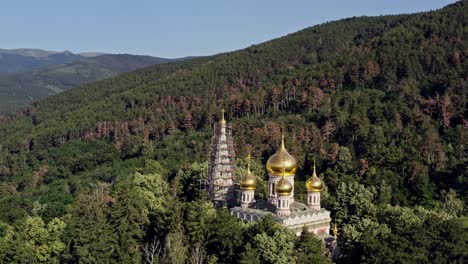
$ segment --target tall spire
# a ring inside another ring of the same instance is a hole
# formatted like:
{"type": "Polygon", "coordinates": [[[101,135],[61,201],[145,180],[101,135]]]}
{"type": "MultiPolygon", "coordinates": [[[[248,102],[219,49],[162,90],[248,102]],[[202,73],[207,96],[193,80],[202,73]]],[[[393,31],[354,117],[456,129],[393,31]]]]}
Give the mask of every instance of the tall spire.
{"type": "Polygon", "coordinates": [[[226,124],[226,121],[224,116],[225,114],[225,112],[224,107],[222,110],[221,121],[220,120],[221,124],[226,124]]]}
{"type": "Polygon", "coordinates": [[[316,175],[316,160],[314,155],[313,162],[313,175],[317,176],[316,175]]]}
{"type": "Polygon", "coordinates": [[[335,218],[334,228],[333,229],[333,234],[336,241],[338,233],[337,223],[336,225],[336,220],[335,218]]]}
{"type": "Polygon", "coordinates": [[[322,190],[323,186],[323,184],[319,177],[317,176],[316,169],[316,160],[314,156],[313,160],[313,164],[312,169],[313,170],[312,175],[306,182],[305,184],[307,192],[319,192],[322,190]]]}
{"type": "MultiPolygon", "coordinates": [[[[247,163],[247,172],[244,177],[243,176],[240,182],[240,189],[243,191],[252,191],[256,189],[256,179],[254,175],[252,173],[250,168],[251,166],[251,156],[250,154],[246,157],[247,163]]],[[[253,196],[246,199],[250,202],[250,198],[254,199],[253,198],[253,196]]],[[[245,197],[241,198],[244,199],[245,199],[245,197]]],[[[243,201],[246,202],[246,200],[243,201]]]]}
{"type": "Polygon", "coordinates": [[[281,145],[281,149],[284,150],[285,150],[285,146],[284,139],[285,135],[284,137],[284,133],[282,134],[281,145]]]}
{"type": "Polygon", "coordinates": [[[224,109],[222,109],[221,115],[218,123],[214,127],[214,133],[210,149],[210,156],[208,166],[208,180],[207,184],[209,197],[218,206],[231,206],[235,204],[235,157],[232,134],[232,129],[230,125],[229,126],[224,118],[224,109]]]}

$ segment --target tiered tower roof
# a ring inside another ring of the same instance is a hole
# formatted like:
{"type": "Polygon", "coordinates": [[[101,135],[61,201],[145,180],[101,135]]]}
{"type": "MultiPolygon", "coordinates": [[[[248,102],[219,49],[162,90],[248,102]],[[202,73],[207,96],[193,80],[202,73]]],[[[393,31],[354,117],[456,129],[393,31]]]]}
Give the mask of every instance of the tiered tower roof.
{"type": "Polygon", "coordinates": [[[214,134],[212,140],[210,151],[210,157],[208,167],[208,193],[211,200],[218,206],[232,206],[235,202],[235,158],[234,145],[232,135],[232,129],[231,125],[227,123],[224,117],[224,109],[220,121],[220,122],[214,126],[214,134]]]}

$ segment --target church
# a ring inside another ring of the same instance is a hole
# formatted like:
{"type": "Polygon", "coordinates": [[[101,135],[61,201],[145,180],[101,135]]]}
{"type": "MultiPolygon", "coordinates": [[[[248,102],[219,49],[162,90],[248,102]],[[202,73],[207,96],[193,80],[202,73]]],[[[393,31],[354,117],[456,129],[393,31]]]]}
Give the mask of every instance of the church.
{"type": "Polygon", "coordinates": [[[231,132],[233,128],[224,120],[224,110],[221,121],[215,125],[208,168],[208,195],[215,204],[229,207],[232,215],[245,221],[256,221],[270,214],[276,222],[290,229],[299,236],[304,226],[312,233],[324,238],[329,237],[329,232],[331,219],[329,211],[321,207],[320,196],[323,185],[316,173],[315,161],[312,174],[305,184],[307,195],[306,204],[295,201],[294,194],[294,178],[298,167],[296,159],[287,151],[283,134],[281,144],[276,152],[267,160],[266,169],[269,175],[268,186],[268,199],[264,201],[255,201],[255,193],[257,184],[256,176],[252,174],[250,167],[250,154],[248,158],[248,164],[247,173],[241,178],[240,182],[236,184],[235,169],[235,161],[234,146],[231,132]],[[236,193],[240,193],[240,202],[236,204],[239,199],[235,199],[236,193]]]}

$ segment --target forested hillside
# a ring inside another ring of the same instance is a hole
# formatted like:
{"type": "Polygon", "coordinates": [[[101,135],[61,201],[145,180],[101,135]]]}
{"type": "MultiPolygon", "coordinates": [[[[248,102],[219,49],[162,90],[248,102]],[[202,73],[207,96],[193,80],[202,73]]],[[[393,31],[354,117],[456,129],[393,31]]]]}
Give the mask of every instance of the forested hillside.
{"type": "Polygon", "coordinates": [[[38,69],[31,72],[25,72],[13,74],[0,74],[0,115],[19,110],[26,105],[46,96],[53,95],[83,84],[116,76],[121,73],[132,71],[136,69],[167,62],[175,60],[154,57],[124,54],[116,55],[105,55],[87,58],[82,58],[81,60],[66,64],[38,69]]]}
{"type": "MultiPolygon", "coordinates": [[[[228,122],[232,122],[237,155],[242,158],[250,150],[255,161],[254,172],[260,182],[266,178],[265,161],[275,151],[284,130],[288,151],[296,157],[300,166],[295,182],[299,200],[304,200],[304,180],[310,175],[311,159],[317,158],[319,175],[327,186],[322,195],[324,206],[330,210],[339,227],[338,243],[343,253],[340,263],[461,263],[467,255],[467,219],[464,205],[467,201],[467,67],[468,1],[461,1],[437,11],[408,15],[350,18],[311,27],[287,36],[231,53],[154,66],[82,86],[42,100],[0,121],[0,236],[0,257],[11,262],[23,260],[74,263],[137,263],[151,256],[160,261],[170,263],[194,263],[202,257],[210,263],[320,263],[328,261],[321,256],[322,248],[315,238],[306,236],[297,239],[288,230],[272,225],[271,218],[254,225],[241,223],[224,210],[214,210],[199,189],[199,183],[206,173],[206,163],[213,123],[218,120],[221,107],[226,109],[228,122]],[[33,237],[23,230],[38,230],[48,238],[33,237]],[[24,249],[16,253],[15,248],[26,243],[24,249]],[[156,254],[149,254],[152,244],[156,254]]],[[[238,174],[244,173],[245,161],[239,157],[238,174]]]]}

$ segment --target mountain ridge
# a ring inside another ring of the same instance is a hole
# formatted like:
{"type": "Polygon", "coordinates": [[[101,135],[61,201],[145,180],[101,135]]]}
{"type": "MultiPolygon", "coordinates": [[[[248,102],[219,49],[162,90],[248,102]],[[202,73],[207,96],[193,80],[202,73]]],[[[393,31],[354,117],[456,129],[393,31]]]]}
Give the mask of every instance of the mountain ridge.
{"type": "Polygon", "coordinates": [[[121,73],[152,65],[176,60],[148,56],[124,54],[117,54],[115,55],[103,55],[90,57],[74,62],[39,69],[29,72],[10,74],[0,74],[0,113],[7,113],[18,109],[43,97],[55,94],[82,84],[102,79],[109,78],[121,73]]]}

